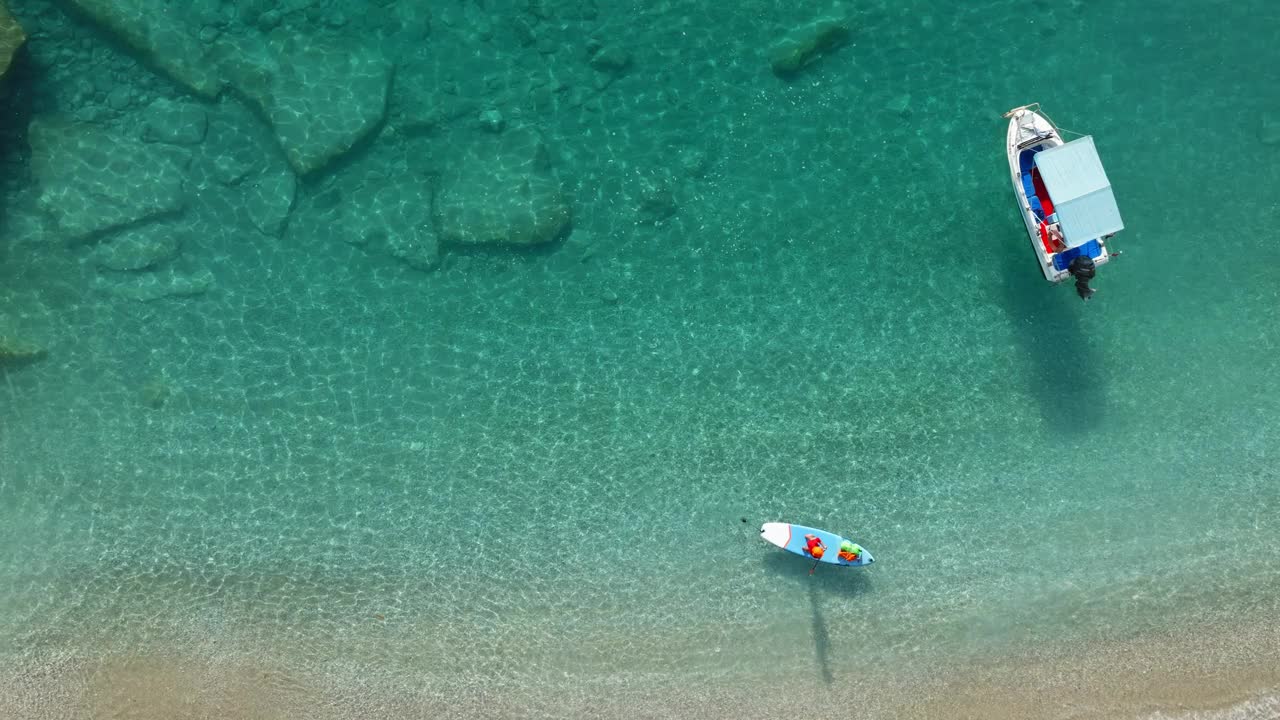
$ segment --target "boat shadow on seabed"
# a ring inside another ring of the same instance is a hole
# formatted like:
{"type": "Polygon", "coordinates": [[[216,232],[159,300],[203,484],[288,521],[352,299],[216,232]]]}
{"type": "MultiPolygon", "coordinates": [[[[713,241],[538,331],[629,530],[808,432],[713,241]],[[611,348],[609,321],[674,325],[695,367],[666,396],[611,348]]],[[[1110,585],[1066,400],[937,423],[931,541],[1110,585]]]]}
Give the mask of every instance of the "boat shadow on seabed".
{"type": "Polygon", "coordinates": [[[831,685],[834,680],[830,660],[830,635],[820,607],[817,588],[814,584],[810,584],[808,591],[812,610],[812,632],[815,645],[816,660],[820,669],[823,681],[826,685],[831,685]]]}
{"type": "Polygon", "coordinates": [[[1080,434],[1096,430],[1104,416],[1107,378],[1086,330],[1082,315],[1100,310],[1097,301],[1081,303],[1067,282],[1063,287],[1048,287],[1026,252],[1014,252],[1013,246],[1024,244],[1026,239],[1009,238],[1010,249],[1000,253],[1003,265],[1003,281],[1000,288],[1000,302],[1013,328],[1012,334],[1022,357],[1026,358],[1028,383],[1046,424],[1057,433],[1080,434]]]}
{"type": "Polygon", "coordinates": [[[821,594],[826,591],[852,596],[866,592],[869,588],[868,578],[863,573],[845,568],[819,567],[815,575],[809,576],[809,569],[813,563],[782,553],[771,553],[765,556],[765,568],[772,574],[790,579],[806,587],[811,614],[811,632],[814,645],[816,663],[824,684],[830,685],[834,683],[834,675],[831,668],[832,641],[822,608],[821,594]]]}
{"type": "Polygon", "coordinates": [[[870,579],[864,569],[839,567],[821,564],[813,575],[808,574],[814,562],[784,552],[769,552],[764,557],[764,565],[769,574],[822,591],[840,595],[851,596],[859,595],[870,590],[870,579]]]}

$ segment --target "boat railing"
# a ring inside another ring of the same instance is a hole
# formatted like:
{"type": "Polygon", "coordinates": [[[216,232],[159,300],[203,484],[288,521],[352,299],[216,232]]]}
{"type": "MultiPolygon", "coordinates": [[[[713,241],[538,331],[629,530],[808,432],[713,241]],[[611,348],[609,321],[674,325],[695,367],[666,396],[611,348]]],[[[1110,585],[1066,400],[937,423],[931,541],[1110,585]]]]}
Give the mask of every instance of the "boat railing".
{"type": "MultiPolygon", "coordinates": [[[[1041,109],[1040,103],[1037,102],[1026,105],[1017,107],[1003,113],[1002,117],[1006,119],[1014,117],[1021,113],[1034,113],[1043,118],[1054,130],[1060,134],[1067,134],[1078,138],[1086,136],[1084,134],[1062,127],[1051,118],[1046,112],[1041,109]]],[[[1037,140],[1045,136],[1036,131],[1037,140]]],[[[1029,142],[1034,145],[1034,140],[1029,142]]],[[[1034,131],[1034,123],[1032,128],[1034,131]]]]}
{"type": "Polygon", "coordinates": [[[1040,112],[1040,104],[1036,102],[1027,105],[1016,107],[1002,114],[1002,118],[1009,119],[1021,111],[1040,112]]]}
{"type": "Polygon", "coordinates": [[[1068,134],[1077,137],[1084,137],[1084,134],[1062,127],[1045,112],[1038,109],[1038,103],[1036,103],[1037,108],[1036,112],[1042,116],[1059,134],[1068,134]]]}

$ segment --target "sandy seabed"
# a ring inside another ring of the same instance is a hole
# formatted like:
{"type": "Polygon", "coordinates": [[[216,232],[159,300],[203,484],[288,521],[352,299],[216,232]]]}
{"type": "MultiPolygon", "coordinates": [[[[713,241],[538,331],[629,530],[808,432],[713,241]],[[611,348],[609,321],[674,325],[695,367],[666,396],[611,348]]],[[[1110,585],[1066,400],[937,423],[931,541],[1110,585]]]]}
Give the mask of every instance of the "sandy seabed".
{"type": "Polygon", "coordinates": [[[0,667],[0,717],[42,720],[69,718],[156,720],[203,718],[222,720],[473,718],[760,718],[795,716],[815,718],[1049,718],[1140,718],[1148,720],[1208,718],[1280,718],[1280,624],[1262,618],[1245,623],[1199,627],[1194,633],[1158,634],[1091,644],[1074,654],[1030,652],[986,662],[950,663],[905,675],[882,668],[826,680],[780,667],[776,673],[759,664],[718,677],[691,678],[662,673],[565,674],[533,685],[475,673],[463,667],[448,677],[436,670],[415,681],[398,672],[395,682],[377,666],[337,660],[301,666],[287,659],[194,650],[88,658],[71,653],[37,653],[21,667],[0,667]]]}

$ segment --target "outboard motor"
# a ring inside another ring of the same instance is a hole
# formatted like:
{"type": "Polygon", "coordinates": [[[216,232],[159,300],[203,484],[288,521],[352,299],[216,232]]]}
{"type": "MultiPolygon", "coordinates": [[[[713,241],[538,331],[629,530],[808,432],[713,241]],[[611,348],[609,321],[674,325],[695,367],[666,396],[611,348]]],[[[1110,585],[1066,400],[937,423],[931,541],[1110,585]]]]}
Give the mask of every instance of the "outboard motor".
{"type": "Polygon", "coordinates": [[[1075,286],[1077,294],[1085,301],[1089,300],[1096,290],[1089,287],[1089,282],[1096,276],[1096,265],[1092,258],[1085,255],[1080,255],[1071,260],[1068,266],[1068,271],[1075,279],[1075,286]]]}

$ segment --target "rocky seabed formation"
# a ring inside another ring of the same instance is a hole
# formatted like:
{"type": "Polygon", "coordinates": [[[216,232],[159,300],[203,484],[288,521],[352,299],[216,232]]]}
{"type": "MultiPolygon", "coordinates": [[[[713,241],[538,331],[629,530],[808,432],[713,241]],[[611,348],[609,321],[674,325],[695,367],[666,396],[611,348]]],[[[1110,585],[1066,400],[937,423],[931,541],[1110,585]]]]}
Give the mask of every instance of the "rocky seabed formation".
{"type": "MultiPolygon", "coordinates": [[[[558,154],[579,169],[585,139],[567,136],[556,119],[597,116],[605,124],[622,119],[605,101],[649,59],[588,0],[521,3],[509,18],[470,0],[443,5],[372,1],[367,12],[353,17],[346,5],[319,0],[246,0],[235,2],[148,0],[27,0],[25,31],[0,7],[0,71],[25,39],[53,100],[34,112],[28,131],[32,219],[22,233],[76,254],[97,290],[126,300],[148,302],[218,291],[211,257],[238,257],[240,247],[281,242],[354,245],[419,271],[437,271],[448,252],[497,247],[518,250],[560,242],[573,234],[577,190],[558,154]]],[[[707,150],[668,142],[646,161],[626,158],[610,186],[609,214],[642,232],[678,217],[689,186],[705,176],[712,161],[707,150]]],[[[855,27],[842,15],[801,20],[765,39],[753,62],[785,79],[804,73],[847,43],[855,27]]],[[[619,150],[606,147],[590,149],[607,157],[619,150]]]]}
{"type": "MultiPolygon", "coordinates": [[[[180,260],[187,246],[228,226],[251,227],[267,239],[283,237],[293,220],[302,229],[388,255],[424,272],[438,268],[445,248],[501,244],[521,248],[563,238],[571,226],[572,208],[542,133],[527,122],[511,123],[498,106],[479,97],[462,100],[454,80],[441,81],[439,68],[429,63],[405,63],[401,82],[393,86],[393,65],[381,36],[354,32],[346,17],[318,2],[173,3],[166,0],[64,0],[61,4],[90,34],[73,42],[53,31],[38,34],[54,56],[45,62],[55,66],[74,63],[76,46],[82,53],[111,35],[140,65],[115,74],[114,82],[75,76],[66,112],[36,113],[27,133],[35,201],[46,239],[84,250],[85,263],[99,273],[93,286],[111,294],[142,301],[199,294],[213,288],[212,275],[180,260]],[[409,152],[409,162],[389,161],[388,152],[363,152],[387,128],[391,108],[396,108],[387,142],[405,145],[455,124],[466,139],[442,153],[409,152]],[[149,71],[177,84],[150,94],[119,79],[149,71]],[[310,217],[293,219],[303,194],[310,217]]],[[[400,48],[425,39],[431,25],[425,10],[381,3],[400,48]]],[[[626,52],[597,43],[590,47],[583,65],[615,78],[632,62],[626,52]]],[[[442,10],[445,21],[482,34],[494,28],[442,10]]],[[[37,17],[48,22],[54,11],[44,6],[37,17]]]]}
{"type": "Polygon", "coordinates": [[[10,13],[4,1],[0,0],[0,81],[6,75],[16,54],[26,40],[25,32],[14,17],[10,13]]]}
{"type": "Polygon", "coordinates": [[[270,27],[271,20],[260,17],[260,26],[231,22],[222,6],[198,2],[174,3],[167,0],[68,0],[69,4],[101,23],[143,58],[198,95],[211,99],[226,91],[233,91],[254,105],[269,122],[288,161],[300,175],[317,171],[350,149],[380,123],[385,112],[392,65],[375,47],[332,35],[296,35],[293,28],[280,25],[270,27]]]}

